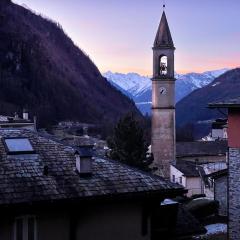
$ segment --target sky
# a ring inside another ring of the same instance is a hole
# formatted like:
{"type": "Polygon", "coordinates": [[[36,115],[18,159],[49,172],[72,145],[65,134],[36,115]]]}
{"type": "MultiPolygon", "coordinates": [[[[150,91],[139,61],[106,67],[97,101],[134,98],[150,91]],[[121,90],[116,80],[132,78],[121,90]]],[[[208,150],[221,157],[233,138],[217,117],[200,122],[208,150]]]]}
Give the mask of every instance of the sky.
{"type": "MultiPolygon", "coordinates": [[[[152,75],[152,47],[162,13],[163,0],[46,0],[12,0],[19,5],[23,4],[36,12],[48,17],[60,23],[65,31],[79,47],[87,53],[95,63],[101,72],[111,71],[124,73],[131,72],[136,72],[143,75],[152,75]]],[[[166,13],[172,36],[176,48],[175,57],[175,69],[178,73],[197,72],[226,68],[232,68],[240,66],[240,0],[165,0],[166,6],[166,13]]]]}

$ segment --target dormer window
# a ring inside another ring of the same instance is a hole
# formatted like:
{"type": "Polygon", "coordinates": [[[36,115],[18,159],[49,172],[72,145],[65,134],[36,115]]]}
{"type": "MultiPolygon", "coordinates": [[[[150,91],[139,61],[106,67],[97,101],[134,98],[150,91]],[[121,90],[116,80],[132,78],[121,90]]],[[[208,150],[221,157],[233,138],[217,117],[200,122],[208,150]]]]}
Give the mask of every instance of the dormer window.
{"type": "Polygon", "coordinates": [[[5,147],[8,154],[26,154],[35,153],[34,149],[33,148],[31,143],[28,138],[5,138],[4,141],[5,147]]]}

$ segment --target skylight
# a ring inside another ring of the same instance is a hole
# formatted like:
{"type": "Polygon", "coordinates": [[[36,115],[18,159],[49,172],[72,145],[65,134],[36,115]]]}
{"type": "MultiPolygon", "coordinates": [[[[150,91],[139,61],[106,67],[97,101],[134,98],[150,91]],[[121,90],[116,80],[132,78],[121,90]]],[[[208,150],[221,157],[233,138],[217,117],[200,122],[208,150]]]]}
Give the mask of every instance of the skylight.
{"type": "Polygon", "coordinates": [[[19,154],[34,153],[34,150],[29,140],[30,139],[24,138],[6,138],[4,139],[5,143],[6,149],[9,154],[19,154]]]}

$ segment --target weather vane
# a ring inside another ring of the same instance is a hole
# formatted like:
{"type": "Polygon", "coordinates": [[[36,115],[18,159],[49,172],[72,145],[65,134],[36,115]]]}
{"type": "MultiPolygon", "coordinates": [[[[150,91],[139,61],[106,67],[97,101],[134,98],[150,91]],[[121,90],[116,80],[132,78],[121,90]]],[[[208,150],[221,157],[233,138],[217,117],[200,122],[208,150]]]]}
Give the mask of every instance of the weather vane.
{"type": "Polygon", "coordinates": [[[163,0],[163,10],[165,10],[166,5],[165,4],[165,0],[163,0]]]}

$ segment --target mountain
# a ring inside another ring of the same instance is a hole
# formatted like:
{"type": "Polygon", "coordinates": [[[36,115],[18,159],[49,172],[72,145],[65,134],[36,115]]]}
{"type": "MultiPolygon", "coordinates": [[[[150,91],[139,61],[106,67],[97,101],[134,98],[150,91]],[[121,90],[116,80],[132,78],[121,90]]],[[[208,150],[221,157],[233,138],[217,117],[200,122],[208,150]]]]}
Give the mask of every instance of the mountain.
{"type": "MultiPolygon", "coordinates": [[[[146,112],[150,113],[151,106],[152,86],[151,81],[149,77],[142,76],[136,73],[120,74],[122,73],[113,73],[109,71],[103,74],[113,86],[117,87],[121,91],[126,95],[133,99],[140,110],[145,114],[146,112]]],[[[175,74],[176,80],[177,78],[176,85],[176,103],[183,98],[196,89],[201,88],[212,82],[216,78],[228,70],[226,69],[219,70],[209,71],[201,73],[175,74]]]]}
{"type": "Polygon", "coordinates": [[[205,130],[207,125],[217,118],[223,118],[227,116],[221,111],[208,109],[207,107],[210,102],[225,100],[240,96],[240,68],[236,68],[228,71],[217,78],[211,83],[201,88],[194,91],[177,103],[176,108],[176,121],[178,127],[182,127],[190,124],[194,124],[198,129],[198,133],[199,137],[207,133],[205,130]]]}
{"type": "Polygon", "coordinates": [[[140,114],[132,101],[111,85],[101,74],[98,69],[88,56],[74,44],[72,40],[66,35],[59,24],[35,14],[28,9],[18,5],[14,4],[9,0],[0,0],[0,87],[0,114],[12,114],[16,111],[21,111],[23,107],[27,106],[31,113],[36,115],[41,126],[45,126],[63,120],[75,120],[96,123],[110,123],[117,120],[121,116],[131,111],[137,113],[140,117],[140,114]]]}

